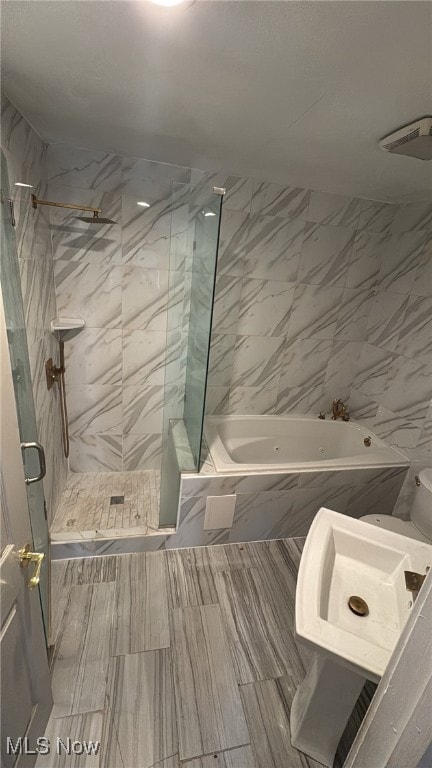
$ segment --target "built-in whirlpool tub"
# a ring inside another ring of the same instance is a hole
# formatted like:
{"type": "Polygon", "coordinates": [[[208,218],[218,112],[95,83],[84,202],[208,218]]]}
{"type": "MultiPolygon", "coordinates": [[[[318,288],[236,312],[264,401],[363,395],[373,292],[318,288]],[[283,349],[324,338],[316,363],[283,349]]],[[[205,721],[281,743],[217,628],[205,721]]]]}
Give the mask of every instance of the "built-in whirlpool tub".
{"type": "Polygon", "coordinates": [[[215,470],[224,473],[284,471],[342,470],[350,468],[385,467],[407,465],[407,459],[403,454],[380,439],[370,429],[351,420],[346,422],[341,420],[320,419],[313,415],[255,416],[227,415],[229,416],[206,417],[205,436],[215,470]]]}

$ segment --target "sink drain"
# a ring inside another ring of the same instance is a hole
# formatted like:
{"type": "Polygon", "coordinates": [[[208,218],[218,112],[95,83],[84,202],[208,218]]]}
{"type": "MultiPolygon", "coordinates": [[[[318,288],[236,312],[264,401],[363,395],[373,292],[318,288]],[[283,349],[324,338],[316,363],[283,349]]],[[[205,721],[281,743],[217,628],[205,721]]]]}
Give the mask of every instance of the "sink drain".
{"type": "Polygon", "coordinates": [[[351,596],[348,601],[348,605],[350,609],[355,615],[360,616],[367,616],[369,613],[369,609],[367,604],[365,600],[358,596],[351,596]]]}

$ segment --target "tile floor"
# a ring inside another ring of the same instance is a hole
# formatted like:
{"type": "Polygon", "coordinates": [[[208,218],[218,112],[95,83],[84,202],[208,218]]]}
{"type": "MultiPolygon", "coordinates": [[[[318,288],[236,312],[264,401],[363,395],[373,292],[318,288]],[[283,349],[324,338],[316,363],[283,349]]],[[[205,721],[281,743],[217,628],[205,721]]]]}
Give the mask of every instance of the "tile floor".
{"type": "Polygon", "coordinates": [[[158,528],[159,514],[160,475],[157,470],[102,473],[70,473],[50,532],[52,541],[68,541],[80,539],[92,539],[96,537],[118,537],[144,535],[164,532],[158,528]],[[113,497],[123,497],[123,502],[112,503],[113,497]]]}
{"type": "MultiPolygon", "coordinates": [[[[296,751],[290,744],[289,711],[296,687],[304,675],[309,655],[293,637],[296,576],[304,539],[294,539],[240,544],[53,562],[52,626],[54,706],[46,735],[101,741],[99,756],[38,757],[37,768],[236,768],[311,768],[319,764],[296,751]]],[[[345,742],[350,743],[364,708],[347,727],[345,742]]]]}

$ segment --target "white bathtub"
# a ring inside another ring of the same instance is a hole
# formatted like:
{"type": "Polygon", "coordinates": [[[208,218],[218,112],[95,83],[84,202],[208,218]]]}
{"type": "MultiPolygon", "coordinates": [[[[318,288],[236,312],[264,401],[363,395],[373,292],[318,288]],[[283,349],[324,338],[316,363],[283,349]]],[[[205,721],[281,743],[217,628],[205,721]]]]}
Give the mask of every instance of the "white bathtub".
{"type": "Polygon", "coordinates": [[[207,417],[205,421],[205,436],[216,471],[226,473],[284,471],[306,471],[377,467],[405,466],[410,463],[405,455],[387,444],[368,429],[355,422],[332,421],[330,417],[322,421],[315,415],[293,415],[283,416],[227,416],[207,417]],[[370,448],[365,445],[364,440],[369,437],[371,441],[370,448]]]}

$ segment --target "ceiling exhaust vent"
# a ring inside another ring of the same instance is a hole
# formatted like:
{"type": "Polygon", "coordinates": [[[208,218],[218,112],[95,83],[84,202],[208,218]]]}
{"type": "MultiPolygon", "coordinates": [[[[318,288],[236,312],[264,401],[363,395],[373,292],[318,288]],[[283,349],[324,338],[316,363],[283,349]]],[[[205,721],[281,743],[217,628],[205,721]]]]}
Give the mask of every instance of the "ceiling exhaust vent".
{"type": "Polygon", "coordinates": [[[427,116],[407,125],[383,138],[378,145],[384,150],[391,153],[413,157],[424,160],[432,160],[432,117],[427,116]]]}

